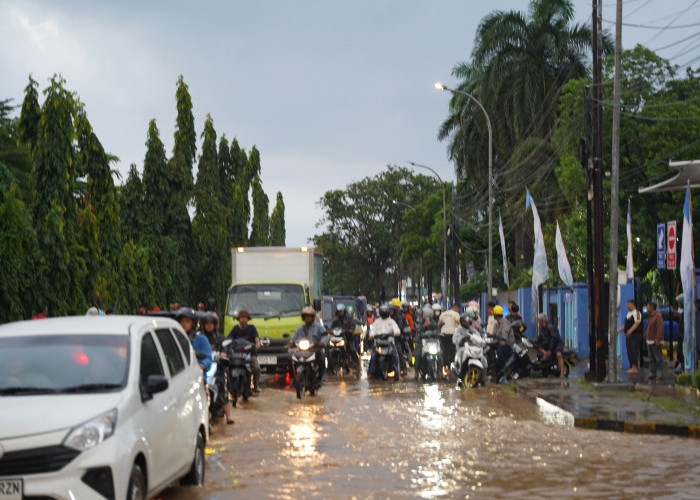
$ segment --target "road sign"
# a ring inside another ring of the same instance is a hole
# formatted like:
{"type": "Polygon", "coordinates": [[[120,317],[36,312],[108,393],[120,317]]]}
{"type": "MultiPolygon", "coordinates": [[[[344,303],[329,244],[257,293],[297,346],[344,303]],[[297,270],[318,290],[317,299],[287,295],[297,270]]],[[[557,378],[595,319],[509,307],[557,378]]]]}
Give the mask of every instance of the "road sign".
{"type": "Polygon", "coordinates": [[[667,269],[671,270],[676,269],[677,237],[677,226],[676,221],[669,221],[667,224],[667,269]]]}
{"type": "Polygon", "coordinates": [[[676,240],[677,233],[676,222],[674,219],[666,224],[666,269],[676,269],[676,250],[678,246],[676,240]]]}
{"type": "Polygon", "coordinates": [[[657,252],[657,269],[666,269],[666,223],[658,223],[657,226],[656,248],[657,252]]]}

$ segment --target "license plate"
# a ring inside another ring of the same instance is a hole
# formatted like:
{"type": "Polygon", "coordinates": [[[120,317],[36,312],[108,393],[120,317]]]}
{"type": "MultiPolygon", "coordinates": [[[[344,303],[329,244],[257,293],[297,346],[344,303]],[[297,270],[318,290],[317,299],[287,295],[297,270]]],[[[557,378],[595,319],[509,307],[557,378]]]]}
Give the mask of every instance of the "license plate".
{"type": "Polygon", "coordinates": [[[22,500],[23,496],[23,483],[22,479],[5,479],[0,481],[0,500],[22,500]]]}
{"type": "Polygon", "coordinates": [[[260,365],[276,365],[277,363],[277,357],[275,356],[258,356],[258,361],[260,365]]]}

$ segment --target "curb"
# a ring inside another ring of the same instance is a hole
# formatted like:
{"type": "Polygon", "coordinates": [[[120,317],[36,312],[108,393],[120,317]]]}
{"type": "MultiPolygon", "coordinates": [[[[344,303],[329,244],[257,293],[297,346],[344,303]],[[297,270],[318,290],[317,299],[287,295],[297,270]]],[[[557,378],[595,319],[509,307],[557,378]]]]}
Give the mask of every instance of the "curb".
{"type": "Polygon", "coordinates": [[[594,417],[577,417],[571,412],[548,399],[537,391],[531,390],[524,385],[516,383],[520,395],[535,402],[540,407],[545,407],[548,411],[552,409],[558,416],[552,419],[547,419],[547,423],[552,423],[592,430],[623,432],[636,434],[657,435],[667,435],[700,439],[700,425],[679,425],[656,422],[632,422],[594,417]]]}

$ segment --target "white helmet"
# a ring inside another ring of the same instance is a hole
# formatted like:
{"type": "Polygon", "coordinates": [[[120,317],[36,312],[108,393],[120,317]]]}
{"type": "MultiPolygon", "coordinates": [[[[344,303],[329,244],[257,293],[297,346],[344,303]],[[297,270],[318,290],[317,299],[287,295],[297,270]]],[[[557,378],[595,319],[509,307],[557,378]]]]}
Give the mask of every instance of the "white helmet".
{"type": "Polygon", "coordinates": [[[432,306],[432,310],[435,311],[442,311],[442,309],[443,309],[441,305],[437,303],[434,303],[432,306]]]}

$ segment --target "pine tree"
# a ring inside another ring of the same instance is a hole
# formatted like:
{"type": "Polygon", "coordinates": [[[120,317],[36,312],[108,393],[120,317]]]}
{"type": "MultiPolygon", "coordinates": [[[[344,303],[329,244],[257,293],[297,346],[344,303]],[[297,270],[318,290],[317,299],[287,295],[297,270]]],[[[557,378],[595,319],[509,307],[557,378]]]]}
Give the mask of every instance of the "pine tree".
{"type": "Polygon", "coordinates": [[[219,187],[218,199],[230,210],[232,204],[233,182],[233,172],[231,160],[229,144],[224,134],[222,135],[219,141],[219,146],[217,158],[218,163],[219,187]]]}
{"type": "Polygon", "coordinates": [[[256,176],[252,183],[253,212],[253,216],[250,239],[250,246],[269,246],[270,222],[268,213],[269,209],[269,199],[262,187],[262,182],[260,177],[256,176]]]}
{"type": "Polygon", "coordinates": [[[232,213],[230,223],[230,229],[234,246],[244,246],[248,244],[248,226],[250,222],[251,212],[250,201],[249,196],[250,184],[247,173],[248,167],[248,157],[244,149],[241,148],[236,138],[231,141],[231,166],[233,186],[232,193],[233,198],[231,209],[232,213]]]}
{"type": "Polygon", "coordinates": [[[282,193],[278,191],[276,198],[276,204],[272,212],[270,219],[270,246],[285,246],[286,235],[285,220],[285,208],[282,193]]]}

